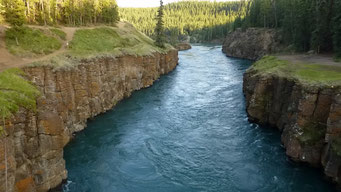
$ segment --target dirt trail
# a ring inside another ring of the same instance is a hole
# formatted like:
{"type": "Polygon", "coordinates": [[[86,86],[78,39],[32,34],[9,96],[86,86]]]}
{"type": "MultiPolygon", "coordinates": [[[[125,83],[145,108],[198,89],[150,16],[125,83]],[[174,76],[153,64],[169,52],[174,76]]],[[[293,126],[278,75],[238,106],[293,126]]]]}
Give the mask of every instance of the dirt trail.
{"type": "MultiPolygon", "coordinates": [[[[5,30],[9,27],[5,26],[0,26],[0,72],[13,67],[21,67],[34,62],[46,60],[63,53],[67,51],[68,46],[69,42],[73,39],[74,33],[79,29],[93,29],[97,27],[61,27],[61,30],[65,32],[66,34],[66,41],[63,41],[63,43],[62,47],[58,50],[50,54],[37,57],[29,58],[23,58],[13,55],[6,49],[5,40],[5,30]]],[[[29,27],[38,29],[42,29],[46,30],[47,28],[48,27],[40,26],[29,26],[29,27]]]]}
{"type": "Polygon", "coordinates": [[[286,60],[290,61],[294,63],[307,63],[324,65],[341,67],[341,62],[337,62],[333,60],[333,56],[331,55],[307,55],[302,54],[298,55],[278,55],[277,57],[280,59],[286,60]]]}

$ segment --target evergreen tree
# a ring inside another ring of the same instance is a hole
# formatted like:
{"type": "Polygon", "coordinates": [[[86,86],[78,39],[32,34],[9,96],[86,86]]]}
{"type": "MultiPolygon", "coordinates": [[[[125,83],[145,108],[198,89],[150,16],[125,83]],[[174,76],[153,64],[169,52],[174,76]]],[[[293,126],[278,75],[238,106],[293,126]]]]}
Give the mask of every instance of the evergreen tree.
{"type": "Polygon", "coordinates": [[[241,22],[239,19],[235,21],[235,26],[240,26],[242,21],[242,26],[251,27],[256,27],[279,28],[282,33],[285,42],[297,51],[304,51],[315,50],[316,53],[333,51],[338,53],[341,46],[340,34],[341,32],[340,19],[341,21],[340,11],[341,9],[339,0],[261,0],[250,0],[251,3],[248,8],[249,11],[241,22]]]}
{"type": "MultiPolygon", "coordinates": [[[[101,23],[109,24],[113,24],[120,20],[118,12],[118,7],[115,0],[0,0],[0,2],[3,1],[2,5],[4,6],[6,21],[18,26],[26,21],[30,24],[52,25],[55,24],[80,25],[85,25],[101,23]]],[[[0,13],[1,11],[1,4],[0,6],[0,13]]]]}
{"type": "Polygon", "coordinates": [[[165,41],[164,26],[163,18],[164,14],[164,9],[163,2],[164,1],[160,0],[160,6],[158,12],[157,18],[157,23],[155,29],[156,38],[155,42],[156,46],[161,47],[159,48],[164,48],[165,46],[165,41]]]}
{"type": "MultiPolygon", "coordinates": [[[[249,1],[214,2],[204,1],[196,1],[180,1],[176,3],[170,3],[164,6],[164,27],[167,40],[173,42],[186,39],[190,36],[193,41],[209,41],[218,38],[224,38],[228,32],[232,30],[233,25],[232,24],[236,17],[244,17],[246,10],[246,5],[249,1]],[[174,38],[176,33],[177,35],[176,39],[174,38]]],[[[154,38],[156,37],[155,32],[156,22],[150,19],[156,17],[158,13],[158,8],[119,8],[120,16],[125,20],[133,24],[140,31],[154,38]]]]}

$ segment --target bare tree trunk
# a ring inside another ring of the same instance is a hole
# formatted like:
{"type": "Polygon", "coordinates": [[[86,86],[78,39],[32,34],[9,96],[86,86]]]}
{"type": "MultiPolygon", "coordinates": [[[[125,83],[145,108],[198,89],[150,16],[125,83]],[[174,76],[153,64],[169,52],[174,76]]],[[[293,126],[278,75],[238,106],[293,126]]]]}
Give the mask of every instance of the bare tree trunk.
{"type": "Polygon", "coordinates": [[[264,28],[266,28],[266,15],[264,13],[264,28]]]}
{"type": "Polygon", "coordinates": [[[275,28],[279,27],[278,26],[277,12],[276,1],[277,0],[273,0],[273,4],[275,15],[275,28]]]}
{"type": "Polygon", "coordinates": [[[28,19],[28,22],[31,22],[30,13],[30,5],[29,0],[26,1],[27,7],[27,15],[26,15],[28,19]]]}

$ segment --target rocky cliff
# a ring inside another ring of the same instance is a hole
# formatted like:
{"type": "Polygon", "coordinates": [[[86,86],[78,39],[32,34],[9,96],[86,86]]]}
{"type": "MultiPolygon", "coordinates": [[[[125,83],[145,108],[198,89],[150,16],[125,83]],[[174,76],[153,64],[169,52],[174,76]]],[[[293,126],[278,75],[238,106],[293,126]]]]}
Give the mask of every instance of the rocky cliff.
{"type": "Polygon", "coordinates": [[[243,58],[253,60],[257,60],[265,55],[273,53],[278,51],[280,43],[280,37],[278,33],[273,29],[253,28],[249,28],[244,31],[240,28],[235,31],[228,34],[223,44],[223,52],[228,56],[232,57],[243,58]]]}
{"type": "Polygon", "coordinates": [[[319,85],[307,84],[295,78],[257,71],[253,67],[244,74],[244,93],[246,97],[247,109],[250,120],[263,124],[267,124],[278,128],[282,133],[282,142],[286,150],[286,154],[296,161],[302,162],[306,162],[314,166],[323,166],[325,174],[330,177],[335,181],[340,183],[341,169],[341,157],[340,148],[341,144],[339,140],[341,137],[341,86],[319,85]]]}
{"type": "Polygon", "coordinates": [[[182,51],[191,49],[192,48],[190,44],[188,43],[179,43],[175,46],[178,51],[182,51]]]}
{"type": "Polygon", "coordinates": [[[178,63],[177,51],[173,50],[165,54],[155,53],[151,56],[122,56],[117,58],[103,57],[104,58],[82,60],[78,65],[71,69],[55,70],[49,66],[27,67],[23,69],[32,83],[41,91],[41,95],[37,100],[37,112],[22,110],[7,124],[6,153],[4,148],[5,140],[0,140],[0,191],[5,191],[7,177],[7,191],[46,191],[59,185],[67,176],[63,154],[63,148],[72,138],[73,133],[83,130],[86,126],[86,120],[114,107],[117,102],[130,95],[133,91],[150,86],[161,75],[172,71],[178,63]],[[5,155],[8,160],[6,172],[5,155]]]}

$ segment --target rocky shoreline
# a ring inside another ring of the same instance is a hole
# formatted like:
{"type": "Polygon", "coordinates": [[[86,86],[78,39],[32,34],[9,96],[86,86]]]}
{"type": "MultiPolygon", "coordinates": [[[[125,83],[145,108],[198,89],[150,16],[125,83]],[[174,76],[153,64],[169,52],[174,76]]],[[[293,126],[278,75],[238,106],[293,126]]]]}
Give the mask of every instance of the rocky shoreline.
{"type": "MultiPolygon", "coordinates": [[[[113,108],[118,101],[130,96],[133,91],[151,86],[160,76],[173,70],[178,65],[178,53],[175,49],[165,54],[155,53],[151,56],[124,56],[116,58],[105,57],[83,61],[73,68],[61,70],[55,70],[51,67],[47,66],[27,67],[23,68],[28,78],[40,91],[41,95],[37,100],[37,113],[21,110],[7,125],[7,150],[8,168],[6,173],[4,160],[5,150],[1,147],[0,152],[0,191],[5,191],[5,177],[7,173],[8,183],[7,191],[47,191],[60,185],[67,177],[63,155],[63,148],[70,140],[73,133],[83,130],[88,119],[113,108]]],[[[0,147],[4,145],[4,140],[0,140],[0,147]]]]}
{"type": "Polygon", "coordinates": [[[193,47],[188,43],[180,43],[175,46],[178,51],[183,51],[191,49],[193,47]]]}
{"type": "Polygon", "coordinates": [[[266,124],[278,128],[282,133],[282,142],[286,150],[286,154],[295,161],[300,162],[304,162],[316,167],[323,167],[325,175],[330,178],[335,182],[340,183],[341,169],[341,157],[338,153],[336,140],[340,138],[341,128],[341,86],[318,86],[310,85],[295,79],[262,73],[251,68],[245,73],[243,89],[246,98],[247,112],[251,121],[261,124],[266,124]]]}

